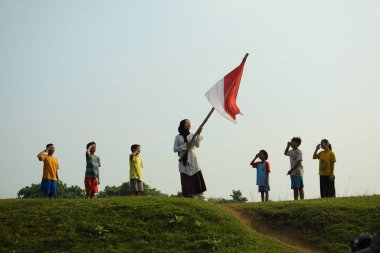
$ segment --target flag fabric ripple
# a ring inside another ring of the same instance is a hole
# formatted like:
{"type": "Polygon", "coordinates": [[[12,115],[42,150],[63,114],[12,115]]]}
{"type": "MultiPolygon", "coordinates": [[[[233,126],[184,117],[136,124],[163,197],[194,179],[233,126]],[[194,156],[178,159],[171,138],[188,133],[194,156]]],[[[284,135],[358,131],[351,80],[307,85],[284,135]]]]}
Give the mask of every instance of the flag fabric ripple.
{"type": "Polygon", "coordinates": [[[242,114],[240,110],[236,104],[236,101],[241,80],[245,63],[245,59],[241,64],[221,79],[215,85],[209,89],[205,95],[206,97],[212,105],[221,115],[235,123],[236,123],[236,114],[242,114]]]}

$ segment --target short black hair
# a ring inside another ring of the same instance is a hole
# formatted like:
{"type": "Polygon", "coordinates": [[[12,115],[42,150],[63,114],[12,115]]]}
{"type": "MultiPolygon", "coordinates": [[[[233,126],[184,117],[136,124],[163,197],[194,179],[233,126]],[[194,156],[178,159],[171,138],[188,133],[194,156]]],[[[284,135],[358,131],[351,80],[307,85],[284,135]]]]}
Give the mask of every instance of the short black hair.
{"type": "Polygon", "coordinates": [[[133,152],[139,147],[141,146],[138,144],[133,144],[131,147],[131,152],[133,152]]]}
{"type": "Polygon", "coordinates": [[[302,141],[301,142],[301,138],[299,137],[293,137],[291,141],[293,141],[299,145],[297,146],[300,146],[302,141]]]}
{"type": "Polygon", "coordinates": [[[86,149],[88,149],[91,145],[95,144],[96,146],[96,143],[95,142],[91,142],[86,145],[86,149]]]}
{"type": "Polygon", "coordinates": [[[50,143],[46,145],[46,149],[50,148],[51,147],[55,145],[51,143],[50,143]]]}
{"type": "Polygon", "coordinates": [[[259,154],[260,152],[264,153],[265,157],[266,156],[265,160],[269,159],[268,158],[268,154],[267,151],[264,150],[260,150],[259,154]]]}

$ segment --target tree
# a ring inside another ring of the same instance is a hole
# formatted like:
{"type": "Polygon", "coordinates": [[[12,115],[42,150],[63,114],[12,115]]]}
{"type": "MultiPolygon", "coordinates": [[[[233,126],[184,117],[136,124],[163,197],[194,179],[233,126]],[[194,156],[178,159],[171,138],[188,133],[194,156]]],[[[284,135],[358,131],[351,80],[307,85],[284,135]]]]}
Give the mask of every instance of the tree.
{"type": "Polygon", "coordinates": [[[229,195],[232,197],[232,201],[237,202],[247,202],[248,200],[247,198],[242,196],[242,194],[240,190],[232,190],[232,195],[229,195]]]}
{"type": "Polygon", "coordinates": [[[31,186],[27,186],[19,190],[19,191],[17,194],[18,198],[36,198],[41,197],[43,196],[41,192],[41,185],[39,184],[31,184],[31,186]]]}
{"type": "Polygon", "coordinates": [[[85,191],[77,185],[68,187],[66,184],[61,181],[58,187],[57,188],[57,193],[56,197],[61,198],[83,198],[85,194],[85,191]]]}
{"type": "MultiPolygon", "coordinates": [[[[56,198],[83,198],[85,195],[85,191],[80,186],[75,185],[68,187],[66,183],[60,181],[60,183],[57,187],[57,191],[56,198]]],[[[105,186],[104,190],[99,192],[98,197],[128,196],[132,195],[130,184],[128,181],[119,186],[105,186]]],[[[41,183],[37,184],[32,184],[31,186],[27,186],[19,190],[17,194],[18,198],[34,198],[43,197],[43,194],[41,192],[41,183]]],[[[151,187],[143,182],[144,190],[143,196],[168,196],[157,189],[151,187]]]]}
{"type": "MultiPolygon", "coordinates": [[[[67,184],[62,181],[60,181],[60,183],[57,187],[57,193],[55,197],[58,198],[81,198],[85,195],[84,194],[85,191],[78,186],[72,186],[68,187],[67,184]]],[[[31,186],[27,186],[19,190],[17,194],[18,198],[36,198],[43,197],[43,195],[41,192],[41,185],[40,183],[38,184],[32,184],[31,186]]]]}
{"type": "MultiPolygon", "coordinates": [[[[130,182],[124,182],[122,185],[118,186],[106,186],[104,190],[99,192],[98,197],[104,197],[123,196],[128,196],[132,195],[131,186],[130,187],[130,182]]],[[[144,191],[142,195],[145,196],[168,196],[155,188],[151,188],[148,184],[143,183],[144,191]]]]}

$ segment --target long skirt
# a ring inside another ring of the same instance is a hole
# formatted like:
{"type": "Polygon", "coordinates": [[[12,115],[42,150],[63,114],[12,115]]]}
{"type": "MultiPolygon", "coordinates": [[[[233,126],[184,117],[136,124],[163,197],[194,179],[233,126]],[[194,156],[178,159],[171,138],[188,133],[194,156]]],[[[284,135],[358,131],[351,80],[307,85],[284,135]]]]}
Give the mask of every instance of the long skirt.
{"type": "Polygon", "coordinates": [[[193,195],[197,195],[207,191],[203,176],[201,171],[198,171],[197,173],[191,176],[188,175],[183,173],[180,173],[181,179],[182,191],[182,195],[185,197],[192,197],[193,195]]]}

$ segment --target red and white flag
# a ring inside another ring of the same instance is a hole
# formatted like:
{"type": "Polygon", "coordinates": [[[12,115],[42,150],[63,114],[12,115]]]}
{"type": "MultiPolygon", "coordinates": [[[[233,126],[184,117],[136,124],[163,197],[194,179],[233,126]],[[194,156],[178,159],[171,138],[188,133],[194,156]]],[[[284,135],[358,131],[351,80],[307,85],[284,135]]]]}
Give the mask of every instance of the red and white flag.
{"type": "Polygon", "coordinates": [[[244,67],[246,59],[248,55],[248,53],[240,65],[225,76],[209,89],[205,95],[206,97],[212,105],[221,115],[235,123],[236,123],[236,114],[242,114],[240,110],[236,104],[236,100],[244,67]]]}

